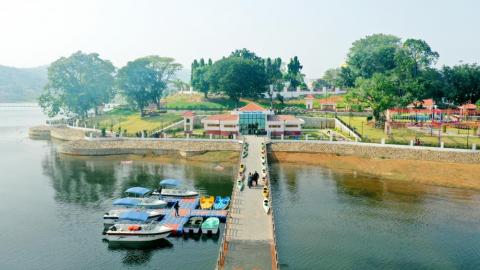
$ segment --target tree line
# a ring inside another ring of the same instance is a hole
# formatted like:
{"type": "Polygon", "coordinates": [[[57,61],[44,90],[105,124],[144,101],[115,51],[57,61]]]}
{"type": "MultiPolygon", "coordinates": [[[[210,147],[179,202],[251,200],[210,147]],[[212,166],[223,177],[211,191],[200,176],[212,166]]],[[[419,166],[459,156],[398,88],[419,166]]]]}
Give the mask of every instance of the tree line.
{"type": "Polygon", "coordinates": [[[318,86],[336,86],[350,89],[347,99],[352,105],[360,103],[371,108],[376,121],[381,125],[385,119],[384,113],[386,109],[394,107],[402,107],[414,101],[419,101],[432,97],[441,108],[452,107],[469,102],[476,103],[480,98],[480,67],[476,64],[462,64],[451,66],[435,67],[440,54],[433,50],[428,43],[420,39],[407,39],[403,41],[398,37],[392,35],[374,34],[361,39],[354,42],[347,55],[345,64],[338,68],[327,70],[323,78],[314,82],[318,86]]]}
{"type": "Polygon", "coordinates": [[[175,75],[183,66],[177,62],[171,57],[150,56],[139,58],[129,62],[122,68],[116,69],[110,61],[100,58],[98,54],[94,53],[87,54],[80,51],[68,57],[62,57],[51,64],[48,69],[48,81],[38,102],[48,116],[53,117],[60,113],[73,113],[82,118],[87,117],[89,110],[97,110],[98,106],[110,102],[117,92],[126,98],[130,105],[138,109],[143,117],[145,107],[154,102],[160,108],[160,99],[168,86],[178,84],[175,75]]]}
{"type": "Polygon", "coordinates": [[[256,98],[263,97],[264,93],[269,93],[270,98],[273,99],[274,93],[280,91],[286,86],[292,89],[299,87],[307,88],[304,79],[304,74],[300,73],[303,67],[300,62],[297,56],[291,58],[286,68],[283,66],[281,58],[262,58],[256,55],[255,53],[244,48],[242,49],[233,51],[229,56],[214,62],[209,58],[206,62],[203,58],[199,60],[194,60],[191,66],[191,86],[196,90],[203,93],[207,99],[209,93],[221,93],[226,95],[233,101],[238,104],[240,98],[256,98]]]}

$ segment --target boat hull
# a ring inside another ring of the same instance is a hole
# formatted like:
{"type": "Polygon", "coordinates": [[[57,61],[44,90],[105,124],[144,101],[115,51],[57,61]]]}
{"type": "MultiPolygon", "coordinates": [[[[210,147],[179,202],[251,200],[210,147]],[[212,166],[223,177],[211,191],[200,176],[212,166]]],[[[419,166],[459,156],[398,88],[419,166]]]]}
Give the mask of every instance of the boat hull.
{"type": "Polygon", "coordinates": [[[115,243],[127,242],[128,243],[139,243],[155,241],[166,237],[172,232],[168,231],[167,232],[153,233],[146,234],[116,233],[107,233],[106,239],[110,242],[115,243]]]}

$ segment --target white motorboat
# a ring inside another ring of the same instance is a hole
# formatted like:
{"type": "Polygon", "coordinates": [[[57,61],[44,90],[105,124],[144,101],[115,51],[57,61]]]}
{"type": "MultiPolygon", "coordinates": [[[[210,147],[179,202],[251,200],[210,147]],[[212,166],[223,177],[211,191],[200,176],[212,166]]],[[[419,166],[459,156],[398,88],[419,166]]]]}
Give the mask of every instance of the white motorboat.
{"type": "Polygon", "coordinates": [[[130,211],[119,215],[119,222],[111,226],[106,233],[106,239],[112,243],[124,243],[145,242],[149,242],[161,239],[167,237],[172,231],[172,229],[168,227],[155,222],[146,223],[149,217],[149,214],[145,212],[135,211],[130,211]]]}
{"type": "Polygon", "coordinates": [[[132,198],[137,200],[139,201],[137,205],[139,207],[141,207],[149,209],[154,209],[163,208],[167,206],[167,202],[164,201],[154,197],[150,197],[151,194],[152,196],[152,190],[146,188],[140,187],[134,187],[127,189],[125,192],[128,198],[132,198]]]}
{"type": "Polygon", "coordinates": [[[161,191],[161,195],[164,196],[186,197],[191,197],[198,196],[199,193],[195,191],[188,190],[182,189],[162,189],[161,191]]]}
{"type": "Polygon", "coordinates": [[[112,225],[118,220],[119,216],[126,212],[133,211],[142,211],[147,212],[149,216],[148,220],[155,220],[164,215],[163,211],[158,209],[145,209],[141,210],[137,208],[140,200],[128,198],[123,198],[114,201],[113,206],[120,206],[119,208],[113,209],[105,213],[103,218],[104,220],[104,225],[112,225]]]}

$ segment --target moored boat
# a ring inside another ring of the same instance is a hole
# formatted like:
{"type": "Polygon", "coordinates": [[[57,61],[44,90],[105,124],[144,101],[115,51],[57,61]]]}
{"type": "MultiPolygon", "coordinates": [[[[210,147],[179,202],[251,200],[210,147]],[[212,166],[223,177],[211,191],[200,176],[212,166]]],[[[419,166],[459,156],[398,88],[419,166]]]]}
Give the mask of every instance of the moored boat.
{"type": "Polygon", "coordinates": [[[237,186],[238,190],[242,191],[244,188],[244,181],[241,179],[240,178],[237,182],[237,186]]]}
{"type": "Polygon", "coordinates": [[[162,189],[161,194],[162,196],[166,196],[185,197],[191,197],[198,196],[198,192],[189,190],[181,189],[162,189]]]}
{"type": "Polygon", "coordinates": [[[146,223],[149,217],[148,213],[137,211],[130,211],[119,215],[119,222],[111,226],[106,233],[106,238],[109,242],[116,243],[124,243],[147,242],[158,240],[167,237],[172,231],[172,229],[168,227],[155,222],[146,223]]]}
{"type": "Polygon", "coordinates": [[[264,199],[263,202],[263,206],[264,210],[268,215],[268,213],[270,209],[270,203],[268,199],[264,199]]]}
{"type": "Polygon", "coordinates": [[[183,233],[187,234],[190,233],[196,234],[200,232],[201,226],[203,222],[203,218],[201,217],[192,217],[184,224],[183,229],[183,233]]]}
{"type": "Polygon", "coordinates": [[[202,234],[217,234],[219,230],[219,224],[220,222],[218,218],[216,217],[211,217],[209,218],[208,218],[203,222],[201,226],[202,234]]]}
{"type": "MultiPolygon", "coordinates": [[[[104,221],[104,225],[111,225],[117,221],[120,215],[129,211],[140,211],[139,206],[141,199],[133,198],[122,198],[114,201],[113,204],[116,208],[109,211],[105,213],[103,217],[104,221]]],[[[150,209],[143,209],[143,211],[149,214],[149,220],[154,220],[158,218],[163,215],[162,210],[150,209]]]]}
{"type": "Polygon", "coordinates": [[[268,198],[269,194],[269,191],[267,187],[264,187],[262,191],[262,196],[263,194],[264,198],[268,198]]]}
{"type": "Polygon", "coordinates": [[[226,197],[217,196],[215,199],[214,206],[213,204],[213,209],[218,210],[223,210],[227,208],[230,202],[230,197],[226,196],[226,197]]]}
{"type": "Polygon", "coordinates": [[[215,200],[214,196],[202,196],[200,199],[200,208],[203,209],[211,209],[213,205],[215,200]]]}
{"type": "Polygon", "coordinates": [[[154,209],[163,208],[167,206],[167,202],[164,201],[157,198],[151,197],[148,196],[152,195],[152,190],[146,188],[140,187],[133,187],[126,190],[125,193],[127,196],[127,198],[131,198],[135,199],[139,201],[137,205],[138,207],[142,207],[150,209],[154,209]]]}

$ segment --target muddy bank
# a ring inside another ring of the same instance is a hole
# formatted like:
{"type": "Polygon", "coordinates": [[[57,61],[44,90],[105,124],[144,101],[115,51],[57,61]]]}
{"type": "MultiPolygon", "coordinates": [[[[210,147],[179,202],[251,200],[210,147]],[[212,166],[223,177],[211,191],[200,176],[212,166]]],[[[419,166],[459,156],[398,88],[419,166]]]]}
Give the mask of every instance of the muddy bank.
{"type": "Polygon", "coordinates": [[[275,161],[309,165],[317,165],[343,172],[354,173],[386,179],[405,181],[409,181],[424,184],[460,188],[480,190],[480,164],[464,164],[432,161],[406,160],[377,159],[354,156],[341,156],[333,154],[277,152],[270,153],[270,158],[275,161]]]}

